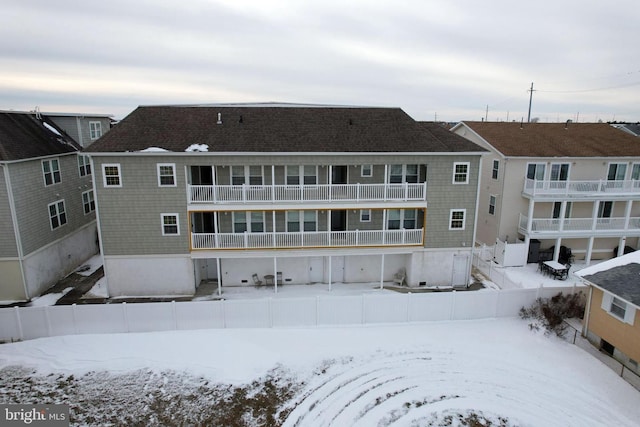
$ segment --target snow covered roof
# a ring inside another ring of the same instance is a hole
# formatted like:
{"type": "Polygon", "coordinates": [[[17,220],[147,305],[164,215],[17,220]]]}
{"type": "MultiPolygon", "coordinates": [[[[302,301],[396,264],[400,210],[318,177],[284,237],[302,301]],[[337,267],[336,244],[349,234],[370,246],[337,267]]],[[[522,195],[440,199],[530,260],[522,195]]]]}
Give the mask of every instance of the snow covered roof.
{"type": "Polygon", "coordinates": [[[157,106],[140,106],[86,150],[92,152],[139,152],[149,147],[159,147],[172,152],[184,152],[189,147],[206,145],[208,152],[263,153],[343,153],[347,152],[394,153],[482,153],[486,150],[434,123],[417,122],[399,108],[336,106],[314,106],[294,104],[268,104],[264,105],[249,104],[157,106]]]}
{"type": "Polygon", "coordinates": [[[0,112],[0,161],[11,161],[80,151],[81,147],[61,129],[44,115],[32,113],[0,112]]]}
{"type": "Polygon", "coordinates": [[[636,251],[580,270],[574,273],[586,282],[617,296],[634,305],[640,308],[640,251],[636,251]]]}

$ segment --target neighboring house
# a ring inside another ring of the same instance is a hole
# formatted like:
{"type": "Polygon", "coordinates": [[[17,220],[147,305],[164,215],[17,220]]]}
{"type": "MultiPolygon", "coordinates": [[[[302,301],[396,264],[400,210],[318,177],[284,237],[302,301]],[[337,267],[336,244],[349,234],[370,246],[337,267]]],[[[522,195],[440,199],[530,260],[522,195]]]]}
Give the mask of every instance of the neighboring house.
{"type": "Polygon", "coordinates": [[[611,126],[612,126],[619,129],[624,131],[636,137],[640,135],[640,123],[612,123],[611,126]]]}
{"type": "Polygon", "coordinates": [[[577,259],[585,258],[587,264],[593,259],[606,259],[623,253],[626,247],[638,248],[640,232],[640,139],[604,123],[525,123],[460,122],[451,130],[489,150],[491,155],[484,157],[480,188],[477,237],[479,243],[494,245],[497,241],[512,243],[525,242],[520,264],[552,258],[563,261],[562,247],[568,248],[577,259]]]}
{"type": "Polygon", "coordinates": [[[50,112],[42,112],[41,115],[47,117],[68,134],[75,141],[83,147],[86,148],[110,130],[113,119],[113,115],[103,114],[85,114],[50,112]]]}
{"type": "Polygon", "coordinates": [[[638,315],[640,308],[640,250],[629,254],[582,269],[576,273],[589,287],[589,291],[583,325],[583,334],[591,343],[612,356],[637,374],[640,374],[638,363],[640,362],[640,319],[638,315]]]}
{"type": "Polygon", "coordinates": [[[96,176],[95,189],[103,258],[109,296],[193,294],[202,281],[217,281],[219,286],[253,286],[257,281],[289,284],[392,281],[397,273],[405,271],[404,281],[410,285],[427,284],[467,285],[470,277],[479,166],[483,149],[435,124],[418,123],[400,109],[314,106],[281,104],[139,107],[89,149],[96,176]]]}
{"type": "Polygon", "coordinates": [[[0,301],[24,301],[39,295],[97,251],[95,211],[91,171],[88,157],[78,155],[79,146],[51,121],[38,113],[0,112],[0,237],[0,301]]]}

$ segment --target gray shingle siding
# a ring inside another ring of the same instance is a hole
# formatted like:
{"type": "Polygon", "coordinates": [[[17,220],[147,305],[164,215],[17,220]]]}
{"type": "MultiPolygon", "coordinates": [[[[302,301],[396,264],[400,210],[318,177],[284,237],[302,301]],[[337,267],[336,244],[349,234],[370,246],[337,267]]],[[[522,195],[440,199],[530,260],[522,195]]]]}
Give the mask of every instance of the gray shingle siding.
{"type": "Polygon", "coordinates": [[[7,186],[4,173],[7,166],[5,165],[0,165],[0,237],[0,258],[5,257],[17,257],[18,253],[13,224],[13,220],[11,214],[7,186]]]}
{"type": "Polygon", "coordinates": [[[28,254],[67,235],[77,229],[95,220],[95,213],[84,215],[81,192],[92,189],[91,176],[80,177],[78,169],[77,156],[73,154],[57,156],[60,166],[61,182],[50,186],[45,186],[44,182],[41,159],[13,163],[8,166],[10,171],[13,196],[15,203],[18,228],[20,232],[23,254],[28,254]],[[67,223],[51,231],[48,204],[64,199],[67,223]]]}
{"type": "Polygon", "coordinates": [[[94,161],[97,198],[104,255],[163,254],[189,253],[186,204],[187,198],[185,176],[186,157],[154,157],[137,157],[99,158],[94,161]],[[102,163],[120,163],[122,182],[122,188],[104,188],[102,163]],[[158,187],[157,163],[176,163],[176,187],[158,187]],[[161,217],[163,213],[179,213],[180,236],[162,236],[161,217]]]}

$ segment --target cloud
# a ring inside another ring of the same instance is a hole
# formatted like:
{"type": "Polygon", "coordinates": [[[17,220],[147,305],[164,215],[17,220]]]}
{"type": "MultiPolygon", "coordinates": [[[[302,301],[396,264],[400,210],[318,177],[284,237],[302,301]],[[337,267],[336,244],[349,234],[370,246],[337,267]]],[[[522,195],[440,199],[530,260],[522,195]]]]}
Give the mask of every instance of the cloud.
{"type": "Polygon", "coordinates": [[[150,0],[101,2],[72,1],[10,0],[4,3],[0,29],[0,88],[4,95],[2,108],[31,109],[34,105],[89,109],[93,112],[106,108],[121,118],[140,104],[170,103],[272,101],[387,105],[401,107],[418,119],[462,120],[483,118],[489,105],[489,120],[526,116],[529,84],[536,82],[532,115],[563,120],[581,110],[585,120],[608,119],[639,120],[640,65],[635,58],[635,44],[640,34],[632,13],[635,4],[625,0],[613,8],[591,1],[540,2],[523,5],[504,0],[481,2],[466,0],[451,2],[400,0],[392,3],[380,1],[214,1],[200,0],[155,2],[150,0]]]}

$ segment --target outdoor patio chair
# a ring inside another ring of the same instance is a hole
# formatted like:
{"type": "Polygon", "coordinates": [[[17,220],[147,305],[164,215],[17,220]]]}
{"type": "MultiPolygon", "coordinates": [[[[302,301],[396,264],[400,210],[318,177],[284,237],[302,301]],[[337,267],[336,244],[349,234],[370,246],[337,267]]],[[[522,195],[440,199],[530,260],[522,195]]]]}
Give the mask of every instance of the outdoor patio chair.
{"type": "Polygon", "coordinates": [[[255,286],[261,286],[263,283],[259,278],[257,274],[254,273],[252,276],[255,286]]]}
{"type": "Polygon", "coordinates": [[[393,282],[398,284],[401,286],[403,286],[405,282],[406,276],[406,272],[404,268],[402,268],[395,274],[394,275],[393,282]]]}

